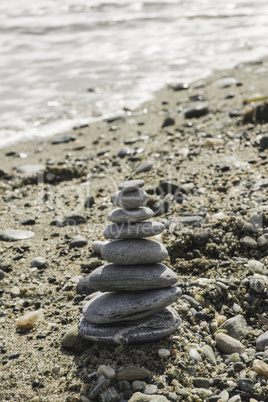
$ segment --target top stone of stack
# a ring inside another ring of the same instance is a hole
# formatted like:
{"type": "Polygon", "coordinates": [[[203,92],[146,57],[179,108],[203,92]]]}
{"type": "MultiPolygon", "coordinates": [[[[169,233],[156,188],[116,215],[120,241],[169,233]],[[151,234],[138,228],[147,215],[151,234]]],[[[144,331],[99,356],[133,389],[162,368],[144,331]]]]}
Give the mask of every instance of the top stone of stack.
{"type": "Polygon", "coordinates": [[[124,182],[119,185],[118,186],[118,190],[125,192],[128,192],[136,190],[139,188],[143,187],[145,183],[143,180],[132,180],[124,182]]]}

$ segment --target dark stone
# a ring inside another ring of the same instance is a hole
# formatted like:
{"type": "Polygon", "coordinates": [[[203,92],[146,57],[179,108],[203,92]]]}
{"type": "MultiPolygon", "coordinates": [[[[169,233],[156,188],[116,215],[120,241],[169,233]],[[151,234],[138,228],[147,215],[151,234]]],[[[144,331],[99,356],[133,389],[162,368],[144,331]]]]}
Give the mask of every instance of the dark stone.
{"type": "Polygon", "coordinates": [[[21,226],[22,225],[35,225],[36,223],[36,221],[35,220],[30,218],[27,218],[20,221],[21,226]]]}
{"type": "Polygon", "coordinates": [[[175,120],[173,118],[169,117],[167,117],[163,122],[161,128],[163,128],[174,125],[175,124],[175,120]]]}
{"type": "Polygon", "coordinates": [[[82,318],[78,326],[79,332],[83,337],[89,340],[110,344],[135,344],[144,343],[152,341],[156,341],[165,337],[174,332],[180,324],[181,320],[176,312],[173,308],[168,307],[148,317],[148,316],[141,319],[128,322],[114,323],[112,326],[91,324],[84,318],[82,318]]]}
{"type": "Polygon", "coordinates": [[[20,353],[16,351],[15,351],[11,353],[10,353],[8,357],[10,360],[18,358],[20,355],[20,353]]]}
{"type": "Polygon", "coordinates": [[[89,281],[89,275],[84,278],[81,279],[77,284],[76,288],[76,292],[79,294],[89,295],[96,292],[96,290],[90,286],[89,281]]]}
{"type": "Polygon", "coordinates": [[[89,197],[88,197],[85,203],[84,207],[87,208],[91,208],[95,203],[95,201],[93,197],[91,196],[89,197]]]}
{"type": "Polygon", "coordinates": [[[233,118],[241,116],[243,114],[242,110],[236,109],[229,111],[229,117],[233,118]]]}
{"type": "Polygon", "coordinates": [[[69,142],[77,140],[75,139],[77,138],[73,135],[67,136],[68,135],[64,136],[57,137],[51,142],[53,145],[58,144],[65,143],[69,143],[69,142]]]}
{"type": "Polygon", "coordinates": [[[268,121],[268,103],[266,102],[262,103],[264,104],[259,105],[245,112],[243,118],[243,123],[254,123],[252,124],[261,123],[267,123],[268,121]]]}
{"type": "Polygon", "coordinates": [[[88,242],[87,239],[80,237],[78,238],[77,238],[71,241],[69,247],[70,245],[70,248],[78,247],[82,247],[86,246],[88,242]]]}
{"type": "Polygon", "coordinates": [[[263,149],[268,149],[268,135],[264,135],[260,140],[260,147],[263,149]]]}
{"type": "Polygon", "coordinates": [[[215,170],[218,172],[226,172],[230,170],[230,166],[226,165],[225,165],[221,167],[219,167],[215,170]]]}
{"type": "Polygon", "coordinates": [[[201,102],[192,108],[190,108],[184,111],[184,115],[186,119],[191,118],[197,118],[205,115],[208,114],[209,110],[208,105],[206,102],[201,102]]]}
{"type": "Polygon", "coordinates": [[[160,197],[164,197],[168,194],[172,194],[174,197],[175,200],[176,198],[177,193],[181,193],[186,194],[186,191],[180,186],[176,184],[171,182],[163,181],[164,182],[160,182],[160,183],[156,188],[156,194],[162,196],[160,197]]]}
{"type": "Polygon", "coordinates": [[[169,201],[165,200],[160,200],[156,202],[155,202],[152,207],[153,213],[154,211],[154,216],[160,216],[165,214],[169,211],[170,203],[169,201]]]}
{"type": "Polygon", "coordinates": [[[190,102],[205,101],[206,99],[203,95],[199,94],[191,96],[190,95],[189,100],[190,102]]]}
{"type": "Polygon", "coordinates": [[[71,226],[85,224],[86,222],[86,220],[82,215],[78,214],[73,214],[69,216],[64,218],[62,222],[61,221],[62,226],[71,226]]]}
{"type": "Polygon", "coordinates": [[[189,84],[187,83],[174,83],[176,84],[171,84],[170,86],[174,91],[178,91],[185,90],[189,88],[189,84]]]}
{"type": "Polygon", "coordinates": [[[123,147],[122,150],[121,148],[117,154],[118,157],[123,158],[126,156],[131,154],[132,153],[131,149],[127,147],[123,147]]]}

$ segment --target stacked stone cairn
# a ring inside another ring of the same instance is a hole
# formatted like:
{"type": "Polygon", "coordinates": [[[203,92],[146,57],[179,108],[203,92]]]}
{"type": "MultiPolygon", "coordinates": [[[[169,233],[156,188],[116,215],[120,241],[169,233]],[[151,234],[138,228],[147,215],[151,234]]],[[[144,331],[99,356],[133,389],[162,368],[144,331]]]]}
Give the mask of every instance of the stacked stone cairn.
{"type": "Polygon", "coordinates": [[[177,313],[170,305],[177,300],[181,293],[180,289],[176,287],[177,278],[176,274],[161,262],[168,257],[168,252],[162,243],[148,238],[161,234],[165,226],[161,223],[146,220],[153,216],[153,211],[147,207],[148,194],[140,188],[145,184],[143,180],[133,180],[120,184],[117,191],[112,198],[113,204],[118,207],[109,213],[108,218],[112,223],[105,228],[103,235],[110,241],[101,248],[101,255],[110,263],[96,269],[89,275],[87,283],[92,288],[100,292],[83,306],[83,316],[78,327],[80,335],[89,340],[113,344],[122,344],[141,343],[158,340],[172,333],[180,325],[180,319],[177,313]]]}

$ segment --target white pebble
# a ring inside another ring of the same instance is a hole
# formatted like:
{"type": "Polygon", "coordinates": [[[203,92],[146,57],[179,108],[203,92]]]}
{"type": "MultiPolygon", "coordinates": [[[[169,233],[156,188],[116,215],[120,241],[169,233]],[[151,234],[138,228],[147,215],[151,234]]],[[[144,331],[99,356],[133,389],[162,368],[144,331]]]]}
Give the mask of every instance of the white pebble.
{"type": "Polygon", "coordinates": [[[236,313],[239,313],[240,311],[240,306],[236,303],[234,303],[232,309],[233,307],[233,311],[236,313]]]}
{"type": "Polygon", "coordinates": [[[198,352],[195,348],[191,348],[189,352],[190,357],[199,362],[202,361],[201,355],[198,352]]]}
{"type": "Polygon", "coordinates": [[[180,306],[180,310],[186,312],[190,311],[189,310],[189,305],[186,303],[182,303],[180,306]]]}
{"type": "Polygon", "coordinates": [[[194,316],[196,316],[197,312],[195,308],[191,307],[190,310],[191,314],[194,316]]]}
{"type": "Polygon", "coordinates": [[[223,390],[219,395],[221,400],[224,402],[227,402],[229,399],[229,393],[225,390],[223,390]]]}
{"type": "Polygon", "coordinates": [[[97,371],[97,375],[99,376],[103,375],[106,378],[110,380],[114,379],[116,374],[115,375],[115,371],[112,367],[105,365],[100,365],[97,371]]]}
{"type": "Polygon", "coordinates": [[[211,216],[211,220],[214,221],[218,220],[222,220],[228,217],[227,216],[227,215],[222,212],[218,212],[220,213],[217,213],[211,216]]]}
{"type": "Polygon", "coordinates": [[[268,245],[268,236],[267,234],[263,234],[265,235],[260,236],[257,240],[258,245],[261,247],[265,245],[265,246],[268,245]]]}
{"type": "Polygon", "coordinates": [[[171,354],[169,350],[165,349],[159,349],[158,352],[159,357],[162,358],[168,358],[171,354]]]}
{"type": "Polygon", "coordinates": [[[256,273],[262,274],[264,271],[264,264],[259,261],[255,260],[249,260],[248,262],[248,266],[250,270],[252,270],[256,273]]]}

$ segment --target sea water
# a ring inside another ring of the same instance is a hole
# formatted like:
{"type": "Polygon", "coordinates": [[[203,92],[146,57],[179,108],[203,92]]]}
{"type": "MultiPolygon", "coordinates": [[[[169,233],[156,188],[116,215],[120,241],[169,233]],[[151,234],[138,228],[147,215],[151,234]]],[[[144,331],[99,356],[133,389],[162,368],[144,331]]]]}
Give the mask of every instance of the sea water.
{"type": "Polygon", "coordinates": [[[268,21],[268,0],[193,0],[189,1],[175,0],[59,0],[1,0],[0,5],[0,95],[0,148],[19,141],[50,136],[77,126],[122,113],[127,109],[133,109],[153,96],[154,92],[172,82],[192,81],[209,75],[213,70],[233,67],[240,62],[255,60],[267,55],[268,21]]]}

